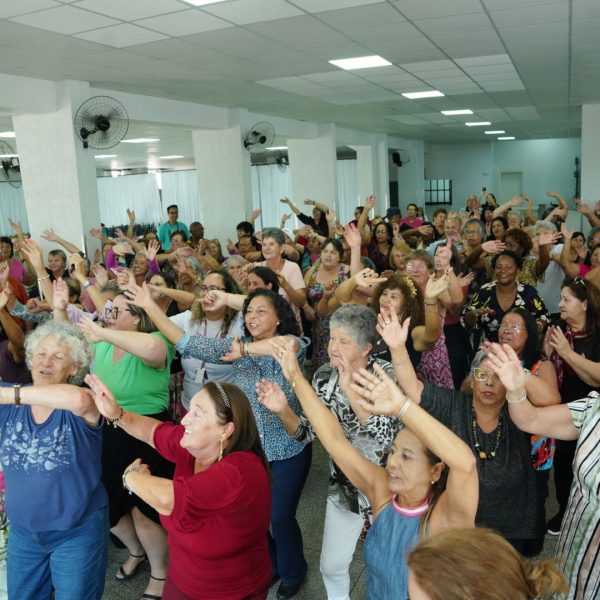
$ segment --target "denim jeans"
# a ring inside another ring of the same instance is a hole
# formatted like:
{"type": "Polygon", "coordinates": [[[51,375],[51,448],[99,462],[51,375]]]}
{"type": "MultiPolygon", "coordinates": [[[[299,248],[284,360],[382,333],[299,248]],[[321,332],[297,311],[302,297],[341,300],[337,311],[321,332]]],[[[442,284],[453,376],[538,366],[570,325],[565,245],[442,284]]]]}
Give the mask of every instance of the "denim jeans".
{"type": "Polygon", "coordinates": [[[273,477],[272,493],[271,532],[269,538],[269,547],[274,573],[280,576],[283,583],[290,585],[301,583],[305,579],[307,572],[307,565],[303,552],[302,534],[296,519],[296,511],[302,490],[310,467],[312,455],[312,443],[306,446],[300,453],[288,459],[269,462],[273,477]]]}
{"type": "Polygon", "coordinates": [[[55,587],[55,600],[100,600],[103,594],[106,571],[109,533],[107,507],[86,516],[78,526],[66,531],[50,531],[33,533],[12,525],[9,531],[7,564],[8,568],[8,591],[10,599],[21,600],[48,600],[51,596],[52,587],[55,587]]]}

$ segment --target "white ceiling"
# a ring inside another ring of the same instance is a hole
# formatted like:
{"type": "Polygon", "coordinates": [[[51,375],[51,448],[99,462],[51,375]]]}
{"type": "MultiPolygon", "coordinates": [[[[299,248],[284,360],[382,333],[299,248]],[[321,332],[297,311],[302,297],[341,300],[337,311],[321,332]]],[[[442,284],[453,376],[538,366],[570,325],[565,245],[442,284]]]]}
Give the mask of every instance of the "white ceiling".
{"type": "MultiPolygon", "coordinates": [[[[440,143],[484,141],[483,128],[466,127],[463,122],[487,120],[519,139],[580,136],[580,104],[600,101],[600,0],[231,0],[196,8],[180,0],[1,0],[0,5],[0,72],[54,80],[68,78],[89,81],[95,87],[230,107],[243,106],[252,111],[317,122],[331,122],[354,129],[381,132],[440,143]],[[394,63],[390,66],[347,72],[330,65],[327,60],[377,54],[394,63]],[[447,96],[411,102],[401,96],[402,92],[439,89],[447,96]],[[471,108],[475,115],[452,117],[440,115],[440,110],[471,108]]],[[[191,159],[191,141],[186,129],[134,122],[130,134],[147,136],[154,127],[162,142],[156,149],[119,146],[112,152],[138,161],[150,155],[183,154],[191,159]]]]}

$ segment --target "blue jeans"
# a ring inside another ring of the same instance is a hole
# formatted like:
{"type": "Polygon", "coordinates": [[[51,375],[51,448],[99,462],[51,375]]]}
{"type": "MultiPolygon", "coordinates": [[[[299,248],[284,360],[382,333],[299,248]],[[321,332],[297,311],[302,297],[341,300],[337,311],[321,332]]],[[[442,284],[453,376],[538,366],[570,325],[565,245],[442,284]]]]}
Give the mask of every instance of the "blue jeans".
{"type": "Polygon", "coordinates": [[[69,530],[32,533],[14,525],[10,525],[8,541],[7,573],[9,598],[16,600],[45,600],[51,597],[52,587],[55,587],[55,600],[100,600],[103,594],[107,563],[109,531],[108,522],[108,511],[105,507],[85,517],[79,525],[69,530]]]}
{"type": "Polygon", "coordinates": [[[300,583],[305,579],[308,567],[303,552],[302,534],[296,519],[296,512],[301,493],[308,474],[312,457],[312,443],[306,446],[299,454],[288,459],[270,462],[273,478],[272,493],[271,532],[269,536],[269,547],[274,573],[279,575],[283,583],[293,585],[300,583]]]}

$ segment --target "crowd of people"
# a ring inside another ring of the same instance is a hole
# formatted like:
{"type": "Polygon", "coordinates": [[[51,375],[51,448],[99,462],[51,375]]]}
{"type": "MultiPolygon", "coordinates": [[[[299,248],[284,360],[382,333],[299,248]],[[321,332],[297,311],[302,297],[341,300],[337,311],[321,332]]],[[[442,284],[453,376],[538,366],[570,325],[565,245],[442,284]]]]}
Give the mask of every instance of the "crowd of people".
{"type": "Polygon", "coordinates": [[[294,598],[308,575],[303,539],[296,513],[311,465],[315,437],[329,455],[330,476],[319,566],[328,600],[350,600],[350,567],[358,540],[363,536],[367,595],[370,600],[433,600],[558,598],[588,600],[599,597],[600,467],[600,212],[574,199],[574,206],[593,227],[587,236],[566,226],[569,205],[557,192],[547,192],[555,204],[539,219],[526,195],[498,204],[493,194],[470,195],[463,210],[436,209],[430,217],[414,203],[376,215],[376,198],[370,195],[343,226],[326,203],[307,199],[308,216],[286,197],[280,201],[291,211],[277,224],[254,230],[259,210],[236,226],[237,241],[206,238],[202,223],[180,223],[177,205],[167,207],[168,219],[156,232],[135,236],[135,213],[127,211],[129,226],[110,237],[104,229],[90,230],[102,246],[92,257],[48,228],[40,237],[54,245],[45,260],[39,244],[12,221],[13,237],[0,237],[0,438],[2,541],[7,538],[7,597],[20,600],[102,599],[110,541],[128,552],[113,576],[123,582],[150,571],[142,600],[264,600],[273,586],[278,600],[294,598]],[[559,536],[556,560],[539,560],[547,534],[559,536]],[[552,516],[544,511],[552,473],[559,510],[552,516]],[[298,229],[288,228],[292,214],[301,222],[298,229]]]}

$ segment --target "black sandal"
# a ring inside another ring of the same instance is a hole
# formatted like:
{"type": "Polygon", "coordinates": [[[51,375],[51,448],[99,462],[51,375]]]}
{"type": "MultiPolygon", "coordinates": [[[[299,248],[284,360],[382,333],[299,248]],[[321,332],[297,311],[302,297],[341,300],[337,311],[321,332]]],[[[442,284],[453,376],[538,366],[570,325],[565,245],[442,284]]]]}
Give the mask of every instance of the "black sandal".
{"type": "MultiPolygon", "coordinates": [[[[140,600],[161,600],[162,598],[162,593],[160,596],[146,593],[143,595],[140,600]]],[[[150,578],[155,580],[158,581],[165,581],[166,578],[157,578],[151,575],[150,574],[150,578]]]]}
{"type": "Polygon", "coordinates": [[[134,555],[129,552],[129,556],[135,558],[142,558],[142,560],[128,573],[124,570],[123,565],[120,565],[117,574],[115,574],[115,579],[118,581],[126,581],[132,579],[137,573],[140,566],[147,560],[147,556],[145,553],[141,555],[134,555]],[[120,577],[117,575],[121,575],[120,577]]]}

